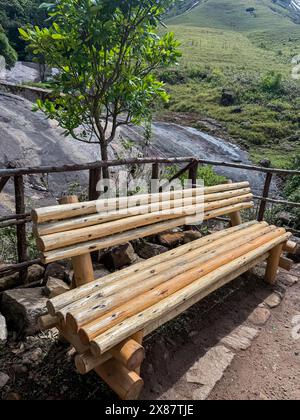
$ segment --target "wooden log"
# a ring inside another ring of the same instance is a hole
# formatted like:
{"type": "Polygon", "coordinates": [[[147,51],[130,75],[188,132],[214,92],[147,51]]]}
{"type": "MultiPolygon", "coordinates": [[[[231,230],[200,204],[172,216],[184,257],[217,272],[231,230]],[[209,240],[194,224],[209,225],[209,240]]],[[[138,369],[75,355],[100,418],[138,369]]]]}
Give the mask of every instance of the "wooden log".
{"type": "Polygon", "coordinates": [[[110,352],[114,358],[120,362],[130,371],[136,371],[141,365],[145,357],[145,351],[141,344],[136,341],[132,339],[129,339],[118,345],[110,350],[110,352]]]}
{"type": "MultiPolygon", "coordinates": [[[[163,231],[187,224],[199,222],[199,215],[191,217],[184,217],[165,221],[127,231],[119,234],[110,236],[100,239],[80,244],[75,245],[57,250],[46,252],[43,256],[42,261],[46,264],[60,260],[77,256],[125,243],[132,240],[139,239],[156,234],[163,231]]],[[[255,205],[252,201],[248,203],[242,203],[216,210],[209,211],[204,214],[204,219],[207,220],[223,214],[227,214],[244,209],[251,208],[255,205]]]]}
{"type": "Polygon", "coordinates": [[[276,281],[279,265],[280,260],[283,250],[283,242],[278,245],[271,250],[271,252],[270,256],[268,260],[265,278],[266,282],[271,283],[269,284],[274,284],[276,281]]]}
{"type": "Polygon", "coordinates": [[[203,299],[237,278],[248,271],[252,268],[266,261],[269,256],[269,253],[267,253],[262,256],[250,262],[245,265],[231,274],[221,278],[205,289],[201,291],[190,299],[186,300],[178,306],[162,315],[162,316],[146,326],[145,331],[145,335],[148,335],[186,311],[191,307],[203,299]]]}
{"type": "Polygon", "coordinates": [[[104,364],[94,369],[96,372],[122,400],[136,400],[140,394],[144,384],[143,380],[140,377],[136,372],[131,372],[121,363],[113,359],[108,361],[104,364]]]}
{"type": "Polygon", "coordinates": [[[247,253],[279,237],[285,233],[285,229],[278,229],[273,232],[268,233],[256,239],[251,240],[246,244],[242,245],[236,249],[226,253],[204,263],[199,266],[173,278],[156,287],[149,291],[142,294],[100,317],[97,320],[86,325],[80,329],[79,334],[81,340],[84,344],[88,344],[96,337],[120,322],[140,312],[182,289],[198,279],[208,274],[231,261],[237,259],[247,253]]]}
{"type": "Polygon", "coordinates": [[[299,245],[295,242],[293,241],[289,241],[285,244],[284,245],[283,250],[288,253],[291,254],[295,254],[297,250],[298,246],[299,245]]]}
{"type": "MultiPolygon", "coordinates": [[[[36,236],[42,236],[78,229],[95,225],[128,217],[129,215],[132,216],[145,213],[145,214],[160,211],[164,208],[166,208],[166,202],[157,202],[141,206],[130,207],[130,210],[127,208],[114,211],[108,211],[91,215],[89,216],[72,218],[68,220],[42,224],[35,226],[35,230],[36,236]]],[[[205,203],[227,199],[250,194],[252,192],[248,187],[243,189],[228,191],[221,193],[210,194],[205,196],[205,203]]],[[[194,197],[186,197],[170,201],[170,208],[176,208],[182,206],[182,204],[187,205],[193,205],[199,203],[199,196],[194,197]]]]}
{"type": "Polygon", "coordinates": [[[38,323],[39,329],[42,331],[48,330],[54,328],[58,325],[60,321],[58,316],[53,316],[48,314],[40,317],[39,316],[38,323]]]}
{"type": "Polygon", "coordinates": [[[98,355],[102,354],[129,336],[153,323],[188,300],[206,290],[214,284],[227,276],[232,279],[236,278],[244,267],[248,270],[249,264],[254,261],[263,256],[276,246],[283,243],[290,238],[291,235],[287,233],[271,241],[214,271],[206,276],[199,279],[162,301],[114,326],[104,333],[95,338],[91,344],[91,349],[94,355],[98,355]]]}
{"type": "Polygon", "coordinates": [[[268,198],[272,180],[273,176],[273,174],[269,172],[266,175],[266,176],[263,193],[263,197],[260,205],[258,217],[258,221],[263,221],[264,219],[266,208],[267,203],[266,198],[268,198]]]}
{"type": "Polygon", "coordinates": [[[290,259],[285,257],[281,257],[279,261],[279,267],[287,271],[291,271],[291,270],[293,267],[294,262],[290,259]]]}
{"type": "MultiPolygon", "coordinates": [[[[134,265],[95,281],[91,284],[86,285],[56,297],[47,302],[47,307],[50,314],[54,315],[66,306],[92,294],[96,293],[106,285],[110,284],[116,280],[120,282],[124,279],[131,275],[143,272],[148,269],[152,269],[161,263],[166,262],[179,257],[201,247],[202,247],[235,232],[239,232],[252,226],[258,225],[257,221],[251,221],[240,226],[217,232],[185,245],[154,257],[150,259],[134,265]]],[[[261,225],[263,226],[267,226],[267,222],[261,225]]]]}
{"type": "MultiPolygon", "coordinates": [[[[92,261],[90,253],[88,253],[72,258],[72,262],[73,266],[75,286],[77,287],[94,281],[94,273],[92,261]]],[[[60,202],[62,205],[72,203],[78,203],[78,196],[66,196],[61,199],[60,202]]]]}
{"type": "Polygon", "coordinates": [[[4,177],[0,178],[0,193],[1,193],[10,179],[10,177],[4,177]]]}
{"type": "Polygon", "coordinates": [[[97,190],[97,185],[101,178],[101,169],[99,168],[95,168],[97,169],[91,169],[89,172],[89,201],[98,200],[99,196],[99,192],[97,190]]]}
{"type": "Polygon", "coordinates": [[[152,268],[147,271],[134,274],[127,278],[125,278],[121,281],[117,281],[102,288],[100,293],[93,294],[74,303],[62,309],[58,314],[64,320],[66,316],[66,324],[68,328],[75,332],[87,323],[96,319],[105,313],[140,294],[152,289],[160,284],[192,269],[228,251],[277,229],[271,226],[265,227],[261,225],[255,225],[245,230],[231,234],[224,238],[217,240],[212,243],[183,255],[178,258],[156,265],[155,269],[152,268]]]}
{"type": "Polygon", "coordinates": [[[243,223],[241,213],[239,212],[235,212],[230,215],[231,224],[232,226],[236,226],[241,224],[243,223]]]}
{"type": "Polygon", "coordinates": [[[91,352],[90,350],[89,350],[82,354],[77,354],[75,358],[75,365],[78,372],[82,375],[84,375],[88,373],[97,367],[101,365],[111,359],[112,357],[111,353],[108,352],[99,357],[94,356],[91,352]]]}
{"type": "MultiPolygon", "coordinates": [[[[64,232],[43,236],[37,240],[38,249],[42,251],[49,251],[84,242],[95,239],[101,238],[129,230],[166,220],[187,216],[193,216],[203,211],[203,203],[193,205],[189,205],[182,207],[182,202],[180,199],[179,207],[173,208],[171,203],[167,201],[167,208],[159,211],[147,214],[139,214],[131,217],[129,213],[127,218],[89,227],[69,231],[67,236],[64,232]]],[[[251,201],[253,195],[251,194],[235,197],[228,199],[204,204],[204,211],[210,211],[244,202],[251,201]]]]}
{"type": "MultiPolygon", "coordinates": [[[[32,212],[32,220],[36,223],[43,223],[51,221],[67,219],[73,217],[98,213],[99,205],[98,201],[92,201],[90,202],[80,203],[71,205],[44,207],[46,208],[34,209],[32,212]]],[[[181,198],[183,193],[182,191],[177,191],[173,192],[166,192],[154,194],[147,194],[136,196],[105,200],[105,210],[130,207],[136,205],[137,200],[144,204],[153,203],[157,201],[168,201],[176,198],[181,198]]],[[[222,192],[246,188],[249,188],[249,182],[242,182],[240,183],[219,185],[219,186],[208,187],[204,189],[205,194],[211,194],[217,192],[222,192]]],[[[203,192],[202,188],[197,189],[184,190],[184,194],[189,195],[196,195],[200,192],[203,192]]]]}

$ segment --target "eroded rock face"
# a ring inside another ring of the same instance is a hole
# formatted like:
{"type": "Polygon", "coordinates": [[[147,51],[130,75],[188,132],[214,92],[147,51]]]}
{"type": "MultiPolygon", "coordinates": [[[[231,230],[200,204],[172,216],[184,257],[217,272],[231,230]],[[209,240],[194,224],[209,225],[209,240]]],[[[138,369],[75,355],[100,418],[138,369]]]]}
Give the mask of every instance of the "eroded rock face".
{"type": "Polygon", "coordinates": [[[43,294],[43,288],[35,288],[33,289],[17,289],[4,292],[2,298],[1,311],[4,315],[6,317],[7,323],[21,335],[26,336],[32,335],[39,331],[38,324],[37,322],[39,317],[43,315],[47,312],[46,305],[47,299],[43,294]]]}

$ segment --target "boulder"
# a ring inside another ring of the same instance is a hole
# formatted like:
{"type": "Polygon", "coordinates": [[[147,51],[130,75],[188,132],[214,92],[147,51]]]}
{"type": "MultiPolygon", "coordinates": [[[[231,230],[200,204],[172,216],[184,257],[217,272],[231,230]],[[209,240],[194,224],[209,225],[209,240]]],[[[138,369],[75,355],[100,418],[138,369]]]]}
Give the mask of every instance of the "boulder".
{"type": "Polygon", "coordinates": [[[256,308],[249,317],[248,320],[253,324],[257,326],[262,326],[266,324],[269,319],[271,315],[271,313],[268,309],[258,307],[260,308],[256,308]]]}
{"type": "Polygon", "coordinates": [[[7,327],[6,322],[6,320],[4,316],[0,314],[0,347],[6,344],[7,339],[8,335],[7,327]]]}
{"type": "Polygon", "coordinates": [[[47,313],[46,305],[47,299],[43,294],[43,288],[34,288],[32,289],[17,289],[4,292],[2,296],[1,310],[5,317],[9,326],[16,330],[19,335],[27,336],[32,335],[39,331],[38,322],[39,317],[47,313]]]}
{"type": "Polygon", "coordinates": [[[70,288],[63,280],[52,277],[49,277],[46,285],[43,289],[44,294],[50,299],[67,292],[71,289],[70,288]]]}
{"type": "Polygon", "coordinates": [[[226,89],[223,89],[221,98],[220,103],[223,106],[231,106],[235,104],[236,102],[236,96],[234,92],[230,90],[226,89]]]}
{"type": "Polygon", "coordinates": [[[259,162],[260,166],[267,168],[270,168],[271,166],[271,161],[268,159],[263,159],[259,162]]]}
{"type": "Polygon", "coordinates": [[[158,240],[160,244],[168,248],[173,248],[183,243],[185,238],[185,232],[166,232],[158,235],[158,240]]]}
{"type": "Polygon", "coordinates": [[[115,247],[111,249],[103,255],[100,262],[110,269],[114,269],[116,270],[135,263],[140,260],[138,256],[135,252],[133,247],[130,243],[126,243],[126,244],[115,247]]]}
{"type": "Polygon", "coordinates": [[[49,277],[53,277],[58,279],[65,280],[66,276],[66,268],[62,264],[56,263],[52,263],[48,265],[45,272],[45,278],[47,281],[49,277]]]}
{"type": "Polygon", "coordinates": [[[162,245],[157,244],[142,240],[138,241],[135,241],[133,245],[134,249],[138,256],[144,259],[148,259],[166,252],[168,251],[168,248],[162,245]]]}
{"type": "Polygon", "coordinates": [[[202,238],[203,236],[200,232],[191,230],[192,231],[185,231],[184,234],[184,243],[186,244],[202,238]]]}
{"type": "Polygon", "coordinates": [[[44,277],[45,269],[45,268],[40,265],[36,264],[31,266],[28,269],[28,273],[27,282],[30,283],[35,282],[40,280],[44,277]]]}
{"type": "Polygon", "coordinates": [[[10,379],[10,377],[6,374],[2,372],[0,372],[0,389],[4,388],[6,386],[10,379]]]}
{"type": "Polygon", "coordinates": [[[102,264],[97,264],[99,263],[95,264],[94,265],[94,275],[95,279],[99,279],[104,277],[112,273],[102,264]]]}
{"type": "Polygon", "coordinates": [[[21,283],[19,276],[19,273],[14,273],[14,274],[0,278],[0,292],[14,288],[22,284],[21,283]]]}

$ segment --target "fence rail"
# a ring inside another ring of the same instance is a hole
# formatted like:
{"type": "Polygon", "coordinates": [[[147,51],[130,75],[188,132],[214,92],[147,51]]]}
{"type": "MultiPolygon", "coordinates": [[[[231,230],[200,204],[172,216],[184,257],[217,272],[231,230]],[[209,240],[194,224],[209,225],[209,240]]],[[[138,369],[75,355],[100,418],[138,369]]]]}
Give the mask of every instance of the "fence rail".
{"type": "MultiPolygon", "coordinates": [[[[184,165],[172,179],[173,180],[188,172],[194,187],[197,181],[197,173],[199,165],[211,165],[217,167],[227,167],[251,171],[255,171],[266,174],[264,188],[261,196],[254,196],[260,202],[258,214],[258,220],[260,221],[264,219],[268,203],[276,204],[296,208],[300,208],[300,203],[296,203],[272,198],[269,197],[271,185],[274,175],[285,177],[288,176],[300,176],[300,170],[290,170],[271,168],[267,168],[251,165],[201,159],[196,159],[192,157],[164,158],[150,158],[145,158],[103,161],[94,162],[82,164],[72,164],[60,166],[18,167],[11,163],[8,168],[0,169],[0,194],[11,178],[14,180],[15,198],[15,214],[1,217],[0,220],[0,229],[7,227],[15,226],[17,235],[17,245],[18,263],[7,266],[0,269],[0,277],[15,272],[20,272],[21,279],[25,282],[28,267],[39,262],[39,259],[32,260],[28,260],[26,236],[26,224],[31,223],[31,218],[30,213],[25,211],[24,176],[28,175],[58,173],[89,171],[89,199],[94,201],[97,197],[96,185],[102,168],[118,167],[123,166],[152,164],[152,179],[158,179],[160,171],[160,165],[171,165],[180,164],[184,165]]],[[[295,233],[300,234],[300,232],[290,229],[295,233]]]]}

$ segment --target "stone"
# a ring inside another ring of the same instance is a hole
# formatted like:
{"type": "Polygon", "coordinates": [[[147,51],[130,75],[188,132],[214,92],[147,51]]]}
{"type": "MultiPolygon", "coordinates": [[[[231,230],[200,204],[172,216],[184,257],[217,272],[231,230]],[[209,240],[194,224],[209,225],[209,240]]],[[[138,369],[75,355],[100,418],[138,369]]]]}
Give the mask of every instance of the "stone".
{"type": "Polygon", "coordinates": [[[107,268],[116,270],[135,263],[139,260],[138,256],[135,252],[133,246],[129,243],[122,245],[113,248],[103,255],[100,262],[104,263],[107,268]]]}
{"type": "Polygon", "coordinates": [[[185,231],[184,234],[184,241],[182,241],[186,244],[194,241],[197,240],[201,239],[203,236],[200,232],[192,230],[190,231],[185,231]]]}
{"type": "Polygon", "coordinates": [[[52,263],[48,265],[45,272],[45,280],[48,280],[49,277],[52,277],[63,280],[65,279],[66,275],[65,271],[66,269],[62,264],[56,263],[52,263]]]}
{"type": "Polygon", "coordinates": [[[51,299],[57,296],[67,292],[70,291],[70,288],[63,280],[52,277],[49,277],[46,285],[43,289],[44,295],[51,299]]]}
{"type": "Polygon", "coordinates": [[[18,273],[14,273],[14,274],[0,278],[0,292],[14,288],[21,285],[21,282],[18,273]]]}
{"type": "Polygon", "coordinates": [[[2,298],[1,310],[6,318],[8,325],[11,325],[20,335],[27,336],[32,335],[39,331],[38,322],[39,317],[47,313],[46,305],[47,299],[43,294],[43,288],[33,288],[31,289],[17,289],[4,292],[2,298]]]}
{"type": "Polygon", "coordinates": [[[266,323],[269,319],[271,315],[271,313],[268,309],[264,308],[256,308],[249,317],[248,320],[249,321],[255,325],[260,326],[262,326],[266,324],[266,323]]]}
{"type": "Polygon", "coordinates": [[[221,98],[220,103],[223,106],[231,106],[235,104],[236,102],[236,96],[234,92],[230,90],[226,89],[223,89],[221,98]]]}
{"type": "Polygon", "coordinates": [[[44,277],[45,269],[45,268],[37,264],[33,265],[28,268],[28,273],[27,282],[30,283],[35,282],[40,280],[44,277]]]}
{"type": "Polygon", "coordinates": [[[268,307],[272,309],[278,307],[281,303],[282,300],[278,293],[274,293],[268,297],[264,302],[268,307]]]}
{"type": "Polygon", "coordinates": [[[98,264],[98,263],[94,265],[94,275],[95,279],[99,279],[104,277],[110,274],[111,274],[109,270],[102,264],[98,264]]]}
{"type": "Polygon", "coordinates": [[[270,168],[271,166],[271,161],[268,159],[262,159],[259,163],[259,165],[265,168],[270,168]]]}
{"type": "Polygon", "coordinates": [[[141,241],[137,241],[133,244],[135,251],[139,257],[143,258],[144,259],[148,259],[166,252],[168,251],[168,248],[162,245],[156,244],[142,240],[141,241]]]}
{"type": "Polygon", "coordinates": [[[168,248],[173,248],[183,243],[185,238],[184,232],[166,232],[168,233],[163,233],[158,235],[158,240],[160,244],[168,248]]]}
{"type": "Polygon", "coordinates": [[[279,213],[277,217],[282,223],[288,226],[289,226],[292,221],[294,220],[294,216],[290,213],[286,211],[283,211],[279,213]]]}
{"type": "Polygon", "coordinates": [[[279,281],[283,284],[287,286],[293,286],[299,282],[299,277],[296,276],[280,270],[277,279],[279,281]]]}
{"type": "Polygon", "coordinates": [[[6,320],[4,316],[0,314],[0,347],[6,344],[6,342],[8,337],[8,333],[7,329],[6,320]]]}
{"type": "Polygon", "coordinates": [[[186,375],[187,382],[201,386],[193,392],[193,400],[206,400],[216,385],[222,378],[225,372],[232,362],[234,358],[235,354],[224,346],[223,345],[219,345],[212,348],[199,360],[190,368],[186,375]]]}
{"type": "Polygon", "coordinates": [[[4,388],[6,386],[10,379],[10,377],[6,374],[2,372],[0,372],[0,389],[4,388]]]}
{"type": "Polygon", "coordinates": [[[234,350],[238,351],[243,350],[247,350],[251,345],[253,340],[258,336],[259,332],[257,329],[252,328],[244,326],[240,327],[239,327],[232,332],[227,336],[222,338],[221,341],[222,344],[233,349],[234,350]]]}

